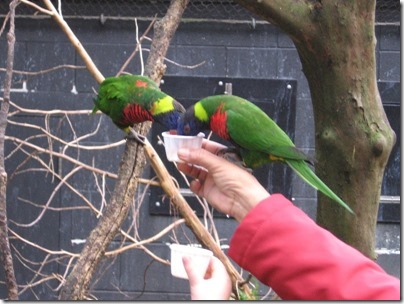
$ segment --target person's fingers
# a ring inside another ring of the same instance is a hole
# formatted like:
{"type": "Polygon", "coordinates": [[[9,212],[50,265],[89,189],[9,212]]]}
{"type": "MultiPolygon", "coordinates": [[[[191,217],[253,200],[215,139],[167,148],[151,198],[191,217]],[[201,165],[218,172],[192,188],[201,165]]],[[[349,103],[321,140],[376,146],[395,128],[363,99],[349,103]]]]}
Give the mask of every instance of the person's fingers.
{"type": "Polygon", "coordinates": [[[182,172],[188,176],[192,169],[192,166],[189,164],[181,162],[182,163],[177,163],[177,168],[182,172]]]}
{"type": "Polygon", "coordinates": [[[220,157],[204,149],[195,149],[191,150],[187,149],[180,149],[178,152],[178,157],[182,160],[186,162],[201,166],[207,169],[208,171],[217,164],[220,157]]]}
{"type": "Polygon", "coordinates": [[[210,264],[208,270],[209,268],[212,274],[214,274],[212,273],[219,275],[220,277],[224,277],[228,276],[227,270],[223,264],[217,257],[213,256],[210,261],[210,264]]]}
{"type": "Polygon", "coordinates": [[[197,284],[201,279],[202,281],[205,274],[201,274],[194,270],[199,269],[196,266],[197,261],[193,260],[192,257],[188,256],[183,256],[182,259],[183,264],[186,272],[188,276],[188,280],[190,281],[190,284],[197,284]]]}
{"type": "MultiPolygon", "coordinates": [[[[211,278],[215,273],[216,269],[216,262],[215,258],[217,257],[212,256],[209,262],[209,264],[206,272],[204,278],[207,279],[211,278]]],[[[219,263],[221,263],[220,260],[219,263]]]]}
{"type": "Polygon", "coordinates": [[[213,256],[210,261],[210,264],[208,268],[210,272],[210,276],[217,278],[220,278],[220,284],[222,284],[222,295],[226,295],[227,299],[230,295],[232,287],[232,283],[229,275],[224,265],[217,257],[213,256]]]}
{"type": "Polygon", "coordinates": [[[201,182],[197,180],[193,180],[192,182],[191,180],[190,187],[191,191],[195,193],[196,195],[201,196],[202,196],[202,186],[201,182]]]}
{"type": "Polygon", "coordinates": [[[177,165],[178,169],[184,173],[185,174],[193,178],[198,179],[202,181],[205,180],[207,173],[207,171],[203,168],[195,165],[182,163],[178,163],[177,165]]]}

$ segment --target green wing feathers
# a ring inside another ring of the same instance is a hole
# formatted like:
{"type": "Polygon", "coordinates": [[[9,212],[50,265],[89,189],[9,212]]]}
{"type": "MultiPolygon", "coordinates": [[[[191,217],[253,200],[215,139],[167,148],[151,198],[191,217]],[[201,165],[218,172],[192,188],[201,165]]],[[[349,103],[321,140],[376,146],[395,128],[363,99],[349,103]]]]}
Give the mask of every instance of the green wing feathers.
{"type": "Polygon", "coordinates": [[[354,214],[351,208],[340,198],[312,171],[305,161],[299,160],[291,160],[285,159],[285,161],[302,179],[316,189],[337,202],[351,213],[354,214]]]}

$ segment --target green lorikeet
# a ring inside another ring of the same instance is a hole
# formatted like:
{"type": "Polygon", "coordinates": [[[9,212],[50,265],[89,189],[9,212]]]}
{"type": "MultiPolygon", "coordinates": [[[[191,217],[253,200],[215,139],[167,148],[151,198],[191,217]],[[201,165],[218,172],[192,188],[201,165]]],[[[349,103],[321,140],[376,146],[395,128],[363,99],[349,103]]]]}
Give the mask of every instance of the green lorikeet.
{"type": "Polygon", "coordinates": [[[231,142],[236,146],[245,165],[250,168],[255,168],[266,163],[277,161],[286,163],[306,182],[332,199],[336,201],[352,213],[351,208],[341,199],[325,184],[315,174],[308,165],[310,161],[308,156],[296,148],[293,142],[281,128],[257,106],[245,99],[232,95],[219,95],[205,98],[199,101],[189,108],[180,118],[178,122],[177,134],[182,135],[197,135],[200,131],[209,129],[223,139],[231,142]]]}
{"type": "Polygon", "coordinates": [[[178,119],[181,113],[185,112],[185,108],[178,102],[170,96],[161,91],[158,87],[156,83],[147,77],[136,75],[124,75],[117,77],[110,77],[105,79],[101,84],[99,88],[98,95],[94,100],[94,105],[93,113],[99,110],[110,117],[118,127],[127,132],[135,124],[147,121],[155,121],[163,125],[169,130],[176,130],[178,119]]]}

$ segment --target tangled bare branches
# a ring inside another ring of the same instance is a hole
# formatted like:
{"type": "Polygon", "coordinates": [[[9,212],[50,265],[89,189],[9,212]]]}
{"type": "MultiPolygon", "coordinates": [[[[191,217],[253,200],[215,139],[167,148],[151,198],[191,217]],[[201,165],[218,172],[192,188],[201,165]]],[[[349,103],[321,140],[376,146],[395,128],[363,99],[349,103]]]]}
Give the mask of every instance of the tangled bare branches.
{"type": "MultiPolygon", "coordinates": [[[[50,218],[57,216],[61,218],[72,217],[85,211],[86,220],[96,223],[101,219],[105,219],[117,203],[113,198],[119,187],[115,186],[115,191],[111,190],[115,183],[122,181],[122,168],[118,171],[119,156],[125,150],[121,164],[127,162],[126,156],[134,149],[122,138],[105,141],[99,139],[103,137],[104,116],[98,114],[90,115],[92,110],[78,110],[60,109],[44,110],[20,105],[18,100],[10,100],[5,97],[0,100],[10,105],[10,110],[5,121],[9,126],[9,132],[4,136],[6,151],[4,158],[8,166],[10,201],[18,205],[19,212],[10,217],[8,231],[11,236],[13,252],[18,263],[30,274],[24,281],[18,282],[18,295],[30,291],[37,299],[41,299],[41,295],[35,294],[35,286],[47,285],[55,294],[61,293],[63,298],[95,298],[87,288],[91,274],[82,281],[72,278],[72,269],[76,268],[78,275],[82,271],[80,262],[86,254],[85,250],[81,251],[82,245],[87,246],[93,240],[91,236],[86,240],[80,237],[61,242],[52,240],[58,229],[48,226],[50,218]],[[67,287],[69,280],[71,284],[82,282],[83,288],[77,295],[72,295],[67,287]],[[45,233],[43,242],[31,240],[34,233],[45,233]],[[109,159],[106,165],[105,155],[116,155],[116,159],[109,159]],[[77,180],[82,180],[85,175],[86,185],[78,184],[77,180]],[[25,187],[35,194],[27,196],[25,187]],[[88,121],[85,128],[77,122],[88,121]]],[[[205,211],[204,228],[190,209],[184,219],[173,218],[172,222],[156,233],[145,238],[141,237],[139,215],[149,187],[161,186],[161,175],[159,180],[142,178],[140,169],[136,167],[132,177],[136,184],[141,184],[135,196],[131,195],[137,187],[123,185],[132,189],[125,197],[132,211],[130,224],[126,227],[117,222],[117,233],[109,234],[115,241],[115,247],[106,249],[100,246],[100,253],[93,263],[97,264],[99,257],[112,258],[130,250],[139,249],[156,261],[166,265],[170,263],[146,245],[157,241],[168,235],[171,240],[175,242],[177,238],[177,229],[186,223],[205,246],[214,247],[215,254],[225,262],[235,280],[240,280],[238,275],[221,251],[219,238],[213,219],[205,201],[199,200],[205,211]]],[[[164,69],[162,60],[171,62],[168,58],[161,58],[161,49],[147,34],[155,23],[154,19],[141,37],[136,23],[136,47],[116,75],[122,74],[131,60],[138,54],[144,71],[156,79],[161,78],[164,69]],[[150,63],[143,68],[142,50],[150,52],[149,60],[155,60],[155,70],[150,63]],[[142,40],[152,41],[151,51],[141,47],[142,40]]],[[[80,47],[80,43],[66,25],[62,17],[48,0],[44,0],[47,9],[26,0],[20,0],[23,4],[32,6],[41,13],[52,16],[65,30],[73,44],[80,47]]],[[[63,69],[81,69],[85,67],[66,64],[36,71],[14,71],[14,73],[26,77],[33,77],[63,69]]],[[[94,65],[85,60],[87,68],[98,82],[105,79],[94,65]]],[[[174,190],[173,199],[187,205],[178,191],[174,190]]],[[[89,57],[83,48],[79,47],[78,51],[83,58],[89,57]]],[[[10,295],[8,299],[17,298],[17,284],[14,296],[10,295]]],[[[191,68],[201,65],[185,66],[172,62],[179,66],[191,68]]],[[[165,43],[169,42],[163,35],[159,38],[165,43]]],[[[131,165],[138,166],[135,157],[131,165]]],[[[162,31],[162,23],[157,25],[162,31]]],[[[0,67],[0,73],[6,70],[0,67]]],[[[120,218],[126,218],[126,212],[120,218]]],[[[109,246],[108,240],[103,246],[109,246]]],[[[92,233],[99,233],[95,228],[92,233]]],[[[11,278],[12,282],[16,284],[16,280],[11,278]]],[[[162,177],[171,180],[170,176],[162,177]]]]}

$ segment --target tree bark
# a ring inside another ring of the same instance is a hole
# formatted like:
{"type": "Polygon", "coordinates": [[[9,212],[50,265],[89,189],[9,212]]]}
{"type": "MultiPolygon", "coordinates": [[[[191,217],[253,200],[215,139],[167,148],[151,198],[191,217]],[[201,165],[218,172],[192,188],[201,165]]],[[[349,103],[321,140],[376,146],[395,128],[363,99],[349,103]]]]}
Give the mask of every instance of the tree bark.
{"type": "Polygon", "coordinates": [[[18,288],[15,275],[12,256],[10,248],[8,233],[7,212],[7,202],[6,198],[7,184],[8,177],[5,168],[4,148],[6,127],[7,127],[7,117],[9,110],[9,105],[12,80],[14,57],[15,35],[15,9],[19,1],[14,0],[10,1],[9,26],[9,31],[7,34],[8,49],[7,50],[7,61],[6,74],[4,82],[4,97],[0,109],[0,249],[1,251],[0,260],[4,268],[5,274],[5,281],[8,292],[8,300],[18,300],[18,288]]]}
{"type": "MultiPolygon", "coordinates": [[[[131,140],[126,143],[125,151],[121,163],[118,175],[118,180],[116,184],[112,198],[106,208],[105,212],[88,238],[79,259],[67,279],[60,293],[59,299],[64,300],[80,300],[85,299],[89,284],[97,265],[103,256],[105,251],[126,218],[137,187],[137,179],[141,174],[146,162],[144,153],[142,146],[131,140]]],[[[165,72],[164,57],[168,49],[170,41],[176,30],[189,0],[173,0],[170,5],[165,17],[155,24],[155,32],[151,49],[146,66],[146,72],[152,79],[158,83],[165,72]]],[[[150,129],[151,124],[147,122],[136,127],[136,131],[141,134],[145,135],[150,129]]]]}
{"type": "Polygon", "coordinates": [[[334,3],[322,8],[319,17],[323,22],[318,32],[320,36],[312,38],[315,51],[300,50],[303,68],[308,79],[312,94],[316,128],[317,171],[321,177],[327,178],[331,187],[350,205],[357,216],[352,216],[334,204],[327,198],[320,196],[317,212],[317,222],[369,257],[376,258],[374,250],[378,208],[384,169],[395,141],[395,137],[384,111],[378,90],[376,77],[375,38],[374,25],[375,1],[358,1],[354,3],[334,3]]]}
{"type": "Polygon", "coordinates": [[[316,174],[355,211],[355,215],[350,214],[321,193],[318,197],[317,218],[318,224],[331,231],[337,236],[369,257],[375,258],[374,250],[378,207],[384,170],[395,141],[395,135],[386,117],[377,87],[375,49],[375,1],[314,1],[264,0],[252,3],[244,0],[238,2],[260,16],[277,25],[289,35],[295,44],[302,63],[303,71],[309,83],[314,111],[316,144],[316,174]]]}

